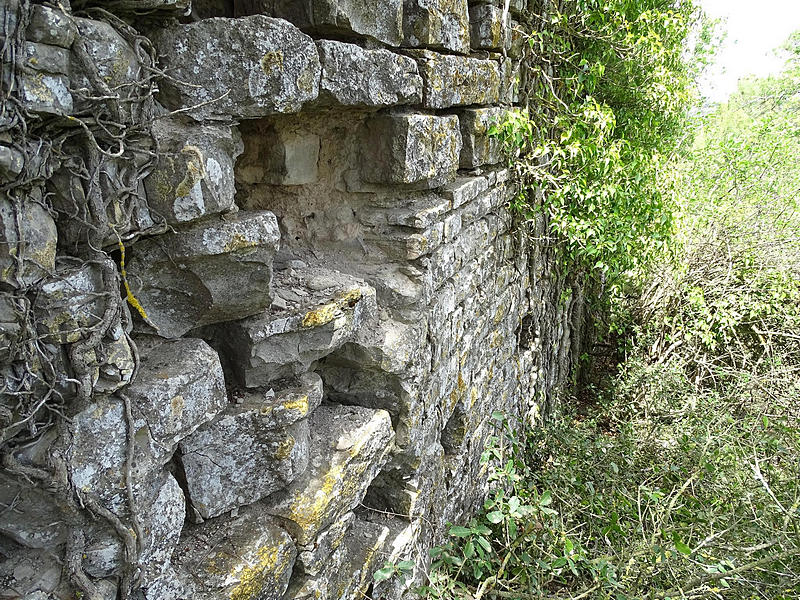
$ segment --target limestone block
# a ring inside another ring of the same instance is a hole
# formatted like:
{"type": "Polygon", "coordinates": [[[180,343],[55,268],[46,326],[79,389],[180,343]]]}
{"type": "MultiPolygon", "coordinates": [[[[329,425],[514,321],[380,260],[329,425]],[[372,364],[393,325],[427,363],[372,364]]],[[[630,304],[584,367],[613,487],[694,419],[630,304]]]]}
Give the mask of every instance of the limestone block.
{"type": "Polygon", "coordinates": [[[74,108],[72,96],[69,89],[69,79],[65,76],[40,72],[30,73],[22,72],[19,77],[20,91],[22,100],[28,110],[36,113],[60,115],[71,114],[74,108]]]}
{"type": "Polygon", "coordinates": [[[387,453],[391,450],[394,436],[388,412],[348,406],[321,406],[309,418],[311,429],[314,433],[310,452],[311,462],[307,470],[286,489],[275,494],[263,502],[262,510],[283,518],[291,534],[300,545],[307,545],[323,530],[357,506],[362,499],[369,485],[384,464],[387,453]]]}
{"type": "Polygon", "coordinates": [[[19,199],[13,199],[0,192],[0,238],[3,242],[0,246],[0,285],[22,287],[35,283],[55,270],[55,260],[57,241],[57,233],[54,220],[42,204],[36,201],[37,197],[33,195],[19,199]]]}
{"type": "Polygon", "coordinates": [[[511,13],[516,16],[520,16],[529,9],[529,4],[530,0],[510,0],[509,8],[511,13]]]}
{"type": "Polygon", "coordinates": [[[389,529],[381,525],[357,518],[346,533],[343,541],[328,559],[325,571],[315,576],[301,576],[293,579],[285,600],[315,600],[319,598],[327,598],[341,600],[357,600],[364,597],[368,587],[373,583],[373,573],[382,566],[382,552],[389,534],[389,529]]]}
{"type": "Polygon", "coordinates": [[[438,187],[453,180],[458,166],[458,157],[462,143],[456,116],[435,116],[423,114],[406,113],[376,115],[367,122],[363,135],[361,175],[365,181],[373,183],[396,184],[411,184],[428,188],[438,187]]]}
{"type": "Polygon", "coordinates": [[[446,108],[452,106],[495,104],[499,98],[500,72],[496,61],[440,54],[424,50],[412,51],[418,62],[420,73],[424,82],[424,106],[432,108],[446,108]]]}
{"type": "Polygon", "coordinates": [[[317,43],[322,67],[322,75],[320,85],[320,101],[352,106],[386,106],[421,103],[422,98],[422,80],[418,73],[416,62],[412,59],[386,50],[368,50],[352,44],[320,39],[317,43]]]}
{"type": "Polygon", "coordinates": [[[320,66],[317,50],[312,39],[284,20],[257,15],[238,19],[208,19],[189,24],[159,29],[151,37],[162,58],[162,67],[168,70],[172,77],[189,85],[163,80],[159,100],[169,108],[195,107],[189,113],[199,119],[254,118],[276,113],[290,113],[299,111],[303,104],[318,97],[320,66]]]}
{"type": "Polygon", "coordinates": [[[0,472],[0,501],[6,506],[15,506],[14,510],[0,511],[0,533],[25,547],[47,549],[61,545],[66,540],[65,516],[59,508],[58,499],[48,492],[34,487],[22,480],[0,472]]]}
{"type": "Polygon", "coordinates": [[[41,71],[58,74],[67,75],[69,71],[69,60],[70,54],[67,49],[51,45],[33,42],[24,42],[22,62],[24,68],[35,71],[41,71]]]}
{"type": "Polygon", "coordinates": [[[237,173],[241,181],[248,183],[268,183],[276,185],[304,185],[316,182],[318,178],[318,166],[320,147],[320,137],[303,129],[272,128],[264,135],[259,160],[254,164],[248,164],[237,173]]]}
{"type": "Polygon", "coordinates": [[[300,2],[296,0],[240,0],[239,14],[251,14],[262,12],[290,21],[299,27],[325,34],[335,34],[348,36],[357,35],[371,37],[392,46],[398,46],[402,43],[403,0],[307,0],[300,2]]]}
{"type": "Polygon", "coordinates": [[[488,189],[489,184],[487,178],[482,176],[474,176],[472,177],[457,177],[453,183],[445,187],[441,192],[443,197],[450,201],[451,208],[455,209],[472,200],[484,191],[488,189]]]}
{"type": "Polygon", "coordinates": [[[288,585],[296,555],[295,545],[291,537],[277,525],[275,520],[264,513],[259,505],[242,509],[238,517],[220,517],[195,526],[187,526],[178,549],[173,558],[177,571],[194,589],[194,593],[188,596],[196,600],[218,600],[222,598],[241,600],[256,598],[263,600],[281,600],[288,585]]]}
{"type": "Polygon", "coordinates": [[[458,113],[463,143],[460,158],[460,167],[469,169],[488,164],[494,164],[500,162],[502,158],[501,146],[497,138],[493,138],[489,134],[490,127],[501,122],[506,113],[505,109],[497,107],[476,109],[466,109],[458,113]]]}
{"type": "Polygon", "coordinates": [[[0,176],[10,179],[12,179],[21,173],[25,163],[24,155],[18,150],[8,146],[0,145],[0,176]]]}
{"type": "Polygon", "coordinates": [[[272,258],[279,245],[279,231],[275,216],[268,211],[238,213],[224,219],[195,225],[188,229],[137,242],[129,251],[131,258],[126,272],[132,293],[142,308],[140,312],[147,315],[145,328],[151,328],[164,337],[180,337],[194,327],[245,317],[258,312],[271,304],[272,258]]]}
{"type": "Polygon", "coordinates": [[[33,5],[30,16],[30,20],[26,33],[26,40],[33,42],[39,42],[65,48],[69,48],[75,39],[76,29],[72,19],[61,11],[41,5],[33,5]]]}
{"type": "Polygon", "coordinates": [[[144,182],[149,208],[172,226],[192,221],[214,214],[231,210],[234,206],[235,187],[234,178],[234,162],[243,150],[243,144],[237,130],[227,125],[189,125],[174,119],[160,119],[155,122],[152,131],[159,148],[158,162],[144,182]]]}
{"type": "Polygon", "coordinates": [[[284,487],[304,471],[308,463],[309,439],[309,425],[305,419],[293,420],[298,416],[304,416],[322,402],[322,384],[319,376],[309,372],[303,376],[299,387],[282,392],[270,398],[260,394],[250,393],[228,408],[212,422],[202,427],[181,443],[181,460],[185,471],[192,508],[204,519],[215,517],[236,507],[252,503],[284,487]]]}
{"type": "Polygon", "coordinates": [[[354,512],[349,512],[317,536],[311,545],[298,547],[297,571],[307,576],[318,577],[331,567],[329,557],[338,549],[356,518],[354,512]]]}
{"type": "Polygon", "coordinates": [[[125,392],[131,400],[137,419],[143,419],[154,442],[153,459],[163,463],[170,458],[178,443],[224,410],[228,403],[223,372],[217,353],[201,339],[183,338],[165,342],[143,352],[136,379],[125,392]]]}
{"type": "Polygon", "coordinates": [[[503,19],[503,9],[494,5],[484,4],[469,7],[469,13],[472,48],[486,50],[499,50],[510,47],[511,35],[510,21],[507,16],[504,24],[503,19]]]}
{"type": "Polygon", "coordinates": [[[312,277],[312,269],[294,280],[289,274],[279,273],[276,287],[287,306],[284,310],[275,308],[263,314],[215,328],[210,333],[214,340],[231,359],[232,367],[240,383],[250,388],[268,385],[274,380],[307,372],[313,362],[327,355],[353,338],[356,333],[371,317],[375,308],[375,290],[361,281],[329,270],[330,285],[318,290],[313,289],[321,279],[312,277]]]}
{"type": "Polygon", "coordinates": [[[468,55],[470,46],[468,0],[405,0],[404,13],[404,44],[413,47],[425,47],[440,48],[468,55]]]}

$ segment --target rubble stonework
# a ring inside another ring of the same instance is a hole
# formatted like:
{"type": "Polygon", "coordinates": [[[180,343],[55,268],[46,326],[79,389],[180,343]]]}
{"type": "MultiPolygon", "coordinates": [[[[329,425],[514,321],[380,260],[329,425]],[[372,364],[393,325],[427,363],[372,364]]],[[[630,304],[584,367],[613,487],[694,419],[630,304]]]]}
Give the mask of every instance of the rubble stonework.
{"type": "Polygon", "coordinates": [[[479,507],[489,487],[480,456],[493,429],[493,412],[524,419],[545,410],[567,383],[580,338],[582,295],[566,283],[542,239],[545,225],[537,220],[532,237],[520,235],[506,206],[516,192],[498,145],[488,132],[514,104],[519,70],[509,24],[526,21],[527,1],[513,0],[509,17],[501,0],[161,0],[35,4],[8,0],[0,8],[4,113],[0,112],[0,475],[0,599],[43,600],[141,598],[148,600],[348,600],[412,598],[396,578],[373,585],[373,573],[387,562],[414,561],[413,582],[422,583],[430,548],[479,507]]]}

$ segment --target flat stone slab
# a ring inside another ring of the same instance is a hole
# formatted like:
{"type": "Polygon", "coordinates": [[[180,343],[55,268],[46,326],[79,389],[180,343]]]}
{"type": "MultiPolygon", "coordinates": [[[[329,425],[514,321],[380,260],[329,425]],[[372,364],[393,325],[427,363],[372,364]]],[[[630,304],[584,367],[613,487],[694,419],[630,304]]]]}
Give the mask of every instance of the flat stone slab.
{"type": "Polygon", "coordinates": [[[309,370],[311,363],[329,354],[350,340],[374,312],[376,304],[374,289],[354,277],[326,269],[311,267],[303,270],[287,269],[276,273],[276,303],[266,312],[243,320],[212,328],[207,332],[213,343],[231,358],[232,368],[240,384],[249,388],[268,386],[275,380],[299,375],[309,370]]]}
{"type": "Polygon", "coordinates": [[[500,68],[496,61],[491,60],[440,54],[425,50],[411,51],[417,59],[421,75],[424,82],[424,106],[431,108],[446,108],[451,106],[486,105],[497,103],[499,99],[500,87],[500,68]]]}
{"type": "Polygon", "coordinates": [[[307,545],[322,531],[358,505],[370,484],[380,470],[393,446],[394,434],[388,412],[348,406],[331,405],[318,408],[308,419],[313,433],[310,452],[311,462],[306,472],[286,489],[271,496],[262,503],[262,509],[281,518],[299,545],[307,545]]]}
{"type": "Polygon", "coordinates": [[[367,107],[418,104],[422,99],[422,82],[416,63],[413,59],[385,50],[366,50],[357,45],[320,39],[317,43],[322,67],[322,75],[320,85],[320,101],[351,106],[363,106],[367,107]]]}
{"type": "Polygon", "coordinates": [[[468,4],[467,0],[405,0],[404,15],[404,45],[412,47],[428,47],[448,50],[463,54],[468,54],[470,49],[470,38],[468,4]]]}
{"type": "Polygon", "coordinates": [[[376,115],[367,121],[362,136],[364,153],[362,157],[361,174],[363,180],[370,183],[413,185],[417,187],[429,188],[438,187],[453,180],[457,169],[462,142],[456,116],[435,116],[417,113],[376,115]]]}
{"type": "Polygon", "coordinates": [[[158,119],[151,130],[159,148],[158,162],[144,181],[148,205],[151,211],[173,225],[191,222],[207,216],[228,211],[234,208],[235,185],[234,180],[234,162],[243,150],[243,145],[237,130],[227,125],[188,125],[175,119],[158,119]]]}
{"type": "Polygon", "coordinates": [[[194,107],[188,114],[196,118],[226,119],[253,118],[278,113],[298,112],[305,103],[318,97],[320,65],[316,46],[310,37],[285,20],[256,15],[237,19],[215,18],[156,30],[151,38],[162,59],[162,67],[177,81],[162,80],[159,100],[170,109],[194,107]]]}
{"type": "Polygon", "coordinates": [[[289,534],[279,527],[276,520],[263,512],[260,506],[254,506],[242,510],[237,518],[220,517],[198,525],[188,526],[184,531],[178,548],[173,557],[173,562],[178,573],[195,592],[188,596],[196,600],[248,600],[255,597],[261,600],[280,600],[287,588],[297,552],[293,541],[289,534]]]}
{"type": "Polygon", "coordinates": [[[212,422],[202,427],[181,443],[181,460],[186,477],[192,508],[204,519],[217,516],[234,508],[252,503],[284,487],[307,468],[310,430],[305,417],[322,402],[322,381],[318,375],[309,373],[302,376],[299,385],[271,395],[249,392],[229,407],[212,422]]]}
{"type": "Polygon", "coordinates": [[[271,304],[272,258],[278,248],[280,236],[276,218],[270,211],[243,212],[195,225],[190,228],[139,241],[129,249],[130,260],[127,269],[127,277],[133,295],[141,308],[138,312],[144,322],[138,325],[143,332],[155,332],[164,337],[180,337],[195,327],[242,318],[259,312],[271,304]]]}

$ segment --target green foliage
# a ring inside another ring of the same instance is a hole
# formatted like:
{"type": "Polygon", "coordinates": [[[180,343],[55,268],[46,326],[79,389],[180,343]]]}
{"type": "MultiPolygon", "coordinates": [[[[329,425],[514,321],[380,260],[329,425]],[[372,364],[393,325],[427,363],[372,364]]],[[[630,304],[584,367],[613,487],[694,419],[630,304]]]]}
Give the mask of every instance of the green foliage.
{"type": "Polygon", "coordinates": [[[653,250],[661,248],[672,231],[670,199],[657,183],[668,156],[680,137],[690,102],[694,68],[706,55],[705,46],[700,45],[691,62],[686,55],[687,41],[700,16],[692,0],[665,3],[661,0],[585,0],[564,2],[550,14],[534,16],[527,30],[526,72],[528,108],[511,112],[508,118],[491,130],[504,146],[521,188],[512,206],[528,218],[544,210],[553,237],[562,244],[565,258],[574,266],[590,272],[621,273],[643,262],[653,250]]]}

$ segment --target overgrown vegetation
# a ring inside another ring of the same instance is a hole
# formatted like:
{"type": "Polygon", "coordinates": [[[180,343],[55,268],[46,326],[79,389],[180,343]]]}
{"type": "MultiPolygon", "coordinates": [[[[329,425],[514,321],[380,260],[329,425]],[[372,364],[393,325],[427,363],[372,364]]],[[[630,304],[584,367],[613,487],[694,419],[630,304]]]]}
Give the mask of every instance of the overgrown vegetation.
{"type": "MultiPolygon", "coordinates": [[[[614,276],[609,339],[621,340],[618,371],[580,397],[582,401],[534,429],[492,415],[498,431],[484,455],[497,488],[470,523],[453,525],[447,543],[433,550],[425,596],[440,599],[651,599],[706,598],[787,600],[800,597],[800,217],[797,197],[800,190],[800,34],[790,39],[788,68],[779,76],[742,83],[738,96],[688,126],[681,115],[689,70],[676,64],[694,11],[684,3],[630,2],[575,3],[584,28],[568,52],[588,51],[590,57],[611,56],[614,67],[599,67],[592,57],[573,65],[572,76],[554,77],[554,83],[579,82],[583,68],[592,80],[571,98],[547,135],[531,115],[518,114],[498,131],[515,149],[523,188],[516,207],[529,215],[538,209],[527,186],[545,185],[544,209],[572,267],[614,276]],[[624,109],[614,110],[614,90],[623,93],[626,60],[643,60],[636,52],[614,57],[621,48],[603,26],[607,18],[629,23],[619,31],[653,33],[626,47],[642,49],[646,67],[633,83],[624,109]],[[661,86],[641,88],[644,81],[665,83],[661,86]],[[580,114],[576,106],[602,108],[580,114]],[[607,43],[610,55],[598,52],[607,43]]],[[[548,21],[567,31],[572,18],[558,14],[548,21]]]]}

